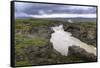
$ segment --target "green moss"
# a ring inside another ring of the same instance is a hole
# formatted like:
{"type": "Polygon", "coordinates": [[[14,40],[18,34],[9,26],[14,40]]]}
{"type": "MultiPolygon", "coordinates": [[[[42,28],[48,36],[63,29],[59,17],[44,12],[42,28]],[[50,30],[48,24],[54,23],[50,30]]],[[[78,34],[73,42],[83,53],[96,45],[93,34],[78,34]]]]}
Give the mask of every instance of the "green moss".
{"type": "Polygon", "coordinates": [[[46,44],[46,41],[44,39],[38,38],[34,38],[36,39],[32,39],[25,41],[25,44],[29,44],[30,46],[30,44],[38,46],[46,44]]]}
{"type": "Polygon", "coordinates": [[[32,65],[27,61],[19,61],[18,63],[17,61],[15,66],[21,66],[32,65]]]}
{"type": "MultiPolygon", "coordinates": [[[[50,26],[56,24],[54,23],[58,23],[59,22],[48,20],[36,19],[16,19],[16,24],[29,24],[33,27],[38,26],[50,26]]],[[[20,26],[17,26],[17,28],[20,28],[20,26]]],[[[21,26],[21,28],[22,28],[22,27],[21,26]]]]}
{"type": "Polygon", "coordinates": [[[16,35],[15,38],[15,45],[16,43],[15,48],[16,53],[22,54],[26,53],[24,51],[24,49],[30,46],[39,46],[37,47],[42,46],[43,46],[47,44],[48,42],[48,40],[40,38],[41,37],[30,38],[23,35],[16,35]]]}
{"type": "Polygon", "coordinates": [[[49,40],[45,39],[39,37],[29,38],[25,36],[21,35],[16,35],[15,40],[16,44],[19,45],[19,44],[23,46],[24,45],[29,45],[27,46],[31,45],[38,46],[45,45],[48,41],[49,40]]]}
{"type": "Polygon", "coordinates": [[[83,23],[85,22],[80,22],[79,25],[81,28],[89,28],[87,29],[92,28],[96,28],[96,23],[87,22],[83,23]]]}

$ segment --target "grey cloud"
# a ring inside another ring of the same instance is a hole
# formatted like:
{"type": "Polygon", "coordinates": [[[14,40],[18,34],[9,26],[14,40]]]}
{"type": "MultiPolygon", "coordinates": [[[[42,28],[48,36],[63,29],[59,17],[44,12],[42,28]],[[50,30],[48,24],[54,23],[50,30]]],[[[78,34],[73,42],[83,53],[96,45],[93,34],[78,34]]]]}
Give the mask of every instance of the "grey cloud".
{"type": "Polygon", "coordinates": [[[47,4],[33,3],[28,3],[20,2],[16,2],[15,5],[15,10],[16,16],[20,16],[24,14],[29,15],[27,14],[32,15],[40,15],[40,11],[42,11],[46,14],[50,14],[59,13],[65,13],[74,14],[72,13],[79,14],[90,14],[88,13],[92,14],[96,14],[96,7],[89,7],[89,8],[85,6],[81,6],[77,7],[79,6],[65,5],[59,5],[51,4],[47,4]]]}

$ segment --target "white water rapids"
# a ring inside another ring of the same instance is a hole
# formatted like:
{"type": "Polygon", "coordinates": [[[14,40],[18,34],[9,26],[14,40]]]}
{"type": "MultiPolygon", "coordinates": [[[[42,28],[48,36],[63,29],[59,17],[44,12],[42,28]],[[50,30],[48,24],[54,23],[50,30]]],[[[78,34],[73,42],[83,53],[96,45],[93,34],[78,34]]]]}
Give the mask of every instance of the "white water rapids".
{"type": "Polygon", "coordinates": [[[67,56],[68,54],[68,50],[69,46],[73,46],[73,45],[77,46],[81,46],[79,47],[82,48],[86,50],[87,52],[92,53],[95,55],[96,55],[96,48],[93,46],[87,44],[72,36],[71,33],[64,31],[63,26],[64,25],[58,25],[60,26],[51,27],[51,29],[55,32],[53,33],[52,33],[50,41],[53,45],[54,49],[55,49],[63,55],[67,56]]]}

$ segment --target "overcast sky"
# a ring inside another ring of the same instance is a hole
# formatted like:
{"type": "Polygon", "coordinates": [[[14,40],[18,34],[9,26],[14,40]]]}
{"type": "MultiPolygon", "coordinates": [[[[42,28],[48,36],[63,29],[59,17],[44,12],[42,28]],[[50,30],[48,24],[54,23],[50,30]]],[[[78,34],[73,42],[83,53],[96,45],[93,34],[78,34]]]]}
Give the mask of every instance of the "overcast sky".
{"type": "Polygon", "coordinates": [[[77,17],[88,18],[96,18],[96,7],[85,6],[81,6],[69,5],[61,5],[51,4],[47,4],[33,3],[19,2],[15,2],[15,16],[16,18],[25,17],[41,18],[73,18],[77,17]]]}

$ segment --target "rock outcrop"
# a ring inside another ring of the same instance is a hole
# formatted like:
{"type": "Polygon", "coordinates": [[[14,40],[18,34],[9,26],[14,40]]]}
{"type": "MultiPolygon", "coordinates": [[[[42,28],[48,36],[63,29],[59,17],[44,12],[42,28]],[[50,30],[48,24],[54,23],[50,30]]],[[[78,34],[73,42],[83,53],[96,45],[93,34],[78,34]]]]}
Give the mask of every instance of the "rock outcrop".
{"type": "Polygon", "coordinates": [[[97,56],[96,56],[93,54],[86,51],[78,46],[71,46],[69,47],[69,51],[68,55],[71,56],[76,56],[84,59],[88,61],[97,61],[97,56]]]}
{"type": "Polygon", "coordinates": [[[44,46],[36,47],[38,46],[32,46],[24,48],[24,50],[22,50],[26,53],[22,54],[16,54],[16,61],[18,62],[23,61],[27,61],[29,65],[39,65],[50,64],[65,63],[72,63],[76,62],[74,63],[79,62],[92,62],[97,61],[97,59],[95,55],[87,52],[83,49],[79,47],[75,46],[69,47],[69,49],[68,56],[64,56],[62,55],[54,49],[51,43],[48,44],[44,46]]]}

